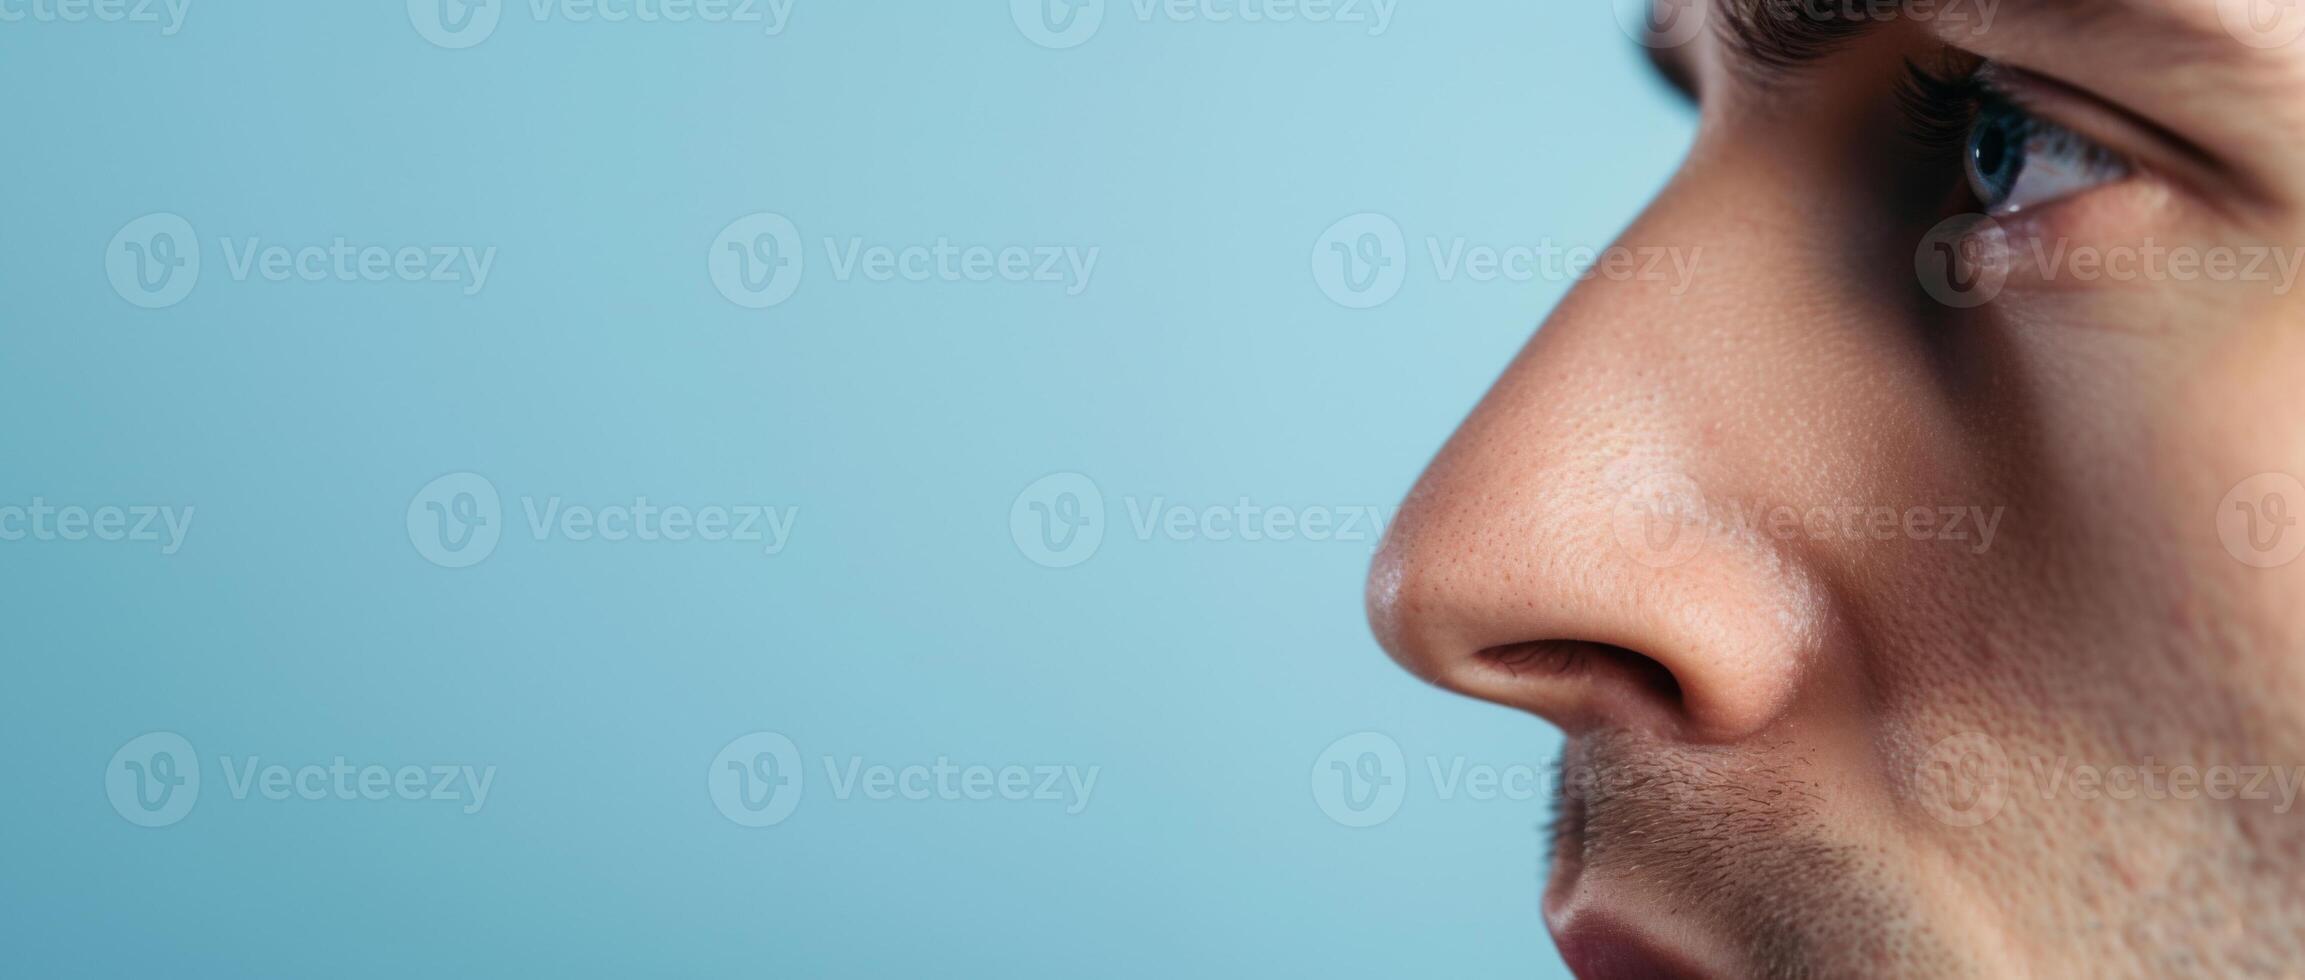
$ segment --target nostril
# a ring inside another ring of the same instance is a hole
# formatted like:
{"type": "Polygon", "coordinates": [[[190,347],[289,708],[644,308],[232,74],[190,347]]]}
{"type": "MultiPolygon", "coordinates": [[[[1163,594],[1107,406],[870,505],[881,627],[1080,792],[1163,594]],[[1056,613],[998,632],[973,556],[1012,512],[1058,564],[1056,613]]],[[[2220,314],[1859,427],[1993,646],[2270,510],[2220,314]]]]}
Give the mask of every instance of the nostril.
{"type": "Polygon", "coordinates": [[[1671,707],[1679,710],[1683,696],[1679,680],[1659,661],[1629,649],[1609,644],[1567,640],[1548,640],[1517,643],[1485,648],[1478,653],[1480,662],[1517,680],[1605,675],[1671,707]]]}
{"type": "Polygon", "coordinates": [[[1480,651],[1479,656],[1483,662],[1516,677],[1553,676],[1566,676],[1582,672],[1591,665],[1592,656],[1585,648],[1592,645],[1570,641],[1534,641],[1491,647],[1480,651]]]}

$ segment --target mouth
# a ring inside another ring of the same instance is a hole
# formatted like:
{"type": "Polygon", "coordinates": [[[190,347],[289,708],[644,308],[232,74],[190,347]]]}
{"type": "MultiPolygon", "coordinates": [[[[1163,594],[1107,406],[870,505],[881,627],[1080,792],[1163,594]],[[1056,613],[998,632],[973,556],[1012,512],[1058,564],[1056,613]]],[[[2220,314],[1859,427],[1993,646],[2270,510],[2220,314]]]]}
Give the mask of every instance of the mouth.
{"type": "Polygon", "coordinates": [[[1544,914],[1558,950],[1578,980],[1708,980],[1735,975],[1734,971],[1707,968],[1694,952],[1711,944],[1687,933],[1687,926],[1668,915],[1638,916],[1639,898],[1593,880],[1583,861],[1584,814],[1581,801],[1568,799],[1557,817],[1551,879],[1544,897],[1544,914]]]}
{"type": "Polygon", "coordinates": [[[1554,923],[1553,932],[1558,949],[1575,977],[1581,980],[1706,980],[1723,975],[1700,967],[1694,960],[1664,942],[1604,913],[1588,912],[1554,923]]]}

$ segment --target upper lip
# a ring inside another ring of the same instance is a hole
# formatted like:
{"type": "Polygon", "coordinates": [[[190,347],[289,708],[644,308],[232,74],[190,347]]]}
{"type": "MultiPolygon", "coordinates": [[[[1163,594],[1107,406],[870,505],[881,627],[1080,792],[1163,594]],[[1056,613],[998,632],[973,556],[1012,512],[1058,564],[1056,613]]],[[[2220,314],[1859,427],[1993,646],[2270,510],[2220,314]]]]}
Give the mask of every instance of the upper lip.
{"type": "Polygon", "coordinates": [[[1562,956],[1578,980],[1701,980],[1727,973],[1702,966],[1690,945],[1672,943],[1663,933],[1683,934],[1689,925],[1674,917],[1655,915],[1634,918],[1620,899],[1630,898],[1612,883],[1606,887],[1590,880],[1582,859],[1584,827],[1581,801],[1565,800],[1550,884],[1543,899],[1546,920],[1562,956]]]}

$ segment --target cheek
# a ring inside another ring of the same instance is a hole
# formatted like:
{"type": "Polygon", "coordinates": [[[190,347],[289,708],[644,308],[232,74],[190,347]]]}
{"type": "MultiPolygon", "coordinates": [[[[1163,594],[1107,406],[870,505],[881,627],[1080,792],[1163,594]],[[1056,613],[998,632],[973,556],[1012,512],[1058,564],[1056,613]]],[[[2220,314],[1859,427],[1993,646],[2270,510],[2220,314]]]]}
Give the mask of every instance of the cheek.
{"type": "Polygon", "coordinates": [[[1976,372],[1962,406],[1965,448],[1993,460],[1986,484],[2009,511],[1990,551],[1969,561],[1947,556],[1886,566],[1876,598],[1883,685],[1915,735],[1976,727],[2057,755],[2057,746],[2093,747],[2110,758],[2221,746],[2250,755],[2294,730],[2283,709],[2305,697],[2305,614],[2305,488],[2305,419],[2296,394],[2305,390],[2305,301],[2246,283],[2162,284],[2150,293],[2077,291],[1995,305],[1992,320],[1967,326],[1953,341],[1976,372]]]}
{"type": "Polygon", "coordinates": [[[1950,418],[1907,452],[1930,467],[1965,458],[1975,467],[1929,500],[1959,511],[1957,527],[1945,516],[1931,515],[1947,535],[1874,550],[1847,591],[1869,657],[1885,758],[1906,758],[1960,732],[1990,732],[2019,756],[2115,745],[2139,727],[2176,738],[2190,721],[2174,689],[2203,693],[2229,682],[2205,655],[2196,575],[2185,569],[2207,549],[2221,558],[2208,513],[2197,489],[2170,485],[2200,466],[2172,458],[2172,420],[2186,415],[2180,391],[2193,354],[2166,330],[2107,329],[2101,316],[2125,315],[2132,326],[2200,301],[2166,296],[2167,309],[2076,294],[1993,307],[1992,314],[1949,327],[1943,338],[1950,418]]]}
{"type": "Polygon", "coordinates": [[[2305,411],[2300,410],[2299,392],[2305,392],[2305,338],[2296,327],[2305,321],[2305,299],[2289,296],[2228,310],[2227,325],[2209,334],[2202,353],[2181,369],[2155,442],[2164,493],[2156,504],[2166,516],[2164,532],[2182,539],[2187,579],[2194,583],[2207,612],[2241,633],[2247,643],[2270,651],[2255,668],[2289,674],[2304,663],[2284,652],[2305,649],[2305,606],[2295,599],[2305,592],[2305,411]]]}

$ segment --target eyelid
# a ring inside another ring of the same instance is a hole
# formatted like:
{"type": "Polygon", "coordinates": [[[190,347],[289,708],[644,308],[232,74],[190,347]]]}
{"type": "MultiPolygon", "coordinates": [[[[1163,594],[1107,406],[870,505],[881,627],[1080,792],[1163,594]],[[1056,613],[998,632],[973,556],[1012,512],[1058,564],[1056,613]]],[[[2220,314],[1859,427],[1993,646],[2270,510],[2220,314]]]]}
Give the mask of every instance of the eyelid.
{"type": "Polygon", "coordinates": [[[1969,152],[1963,166],[1972,190],[1989,215],[1999,218],[2038,212],[2077,195],[2128,181],[2136,167],[2123,155],[2052,120],[2018,106],[1984,86],[1967,145],[1969,152]],[[1984,146],[1994,147],[1989,161],[1984,146]]]}
{"type": "Polygon", "coordinates": [[[1980,74],[1980,81],[1989,91],[2023,111],[2068,130],[2125,159],[2130,166],[2129,180],[2161,178],[2184,189],[2189,197],[2215,208],[2230,196],[2233,179],[2211,156],[2169,131],[2066,83],[1999,62],[1989,62],[1980,74]]]}

